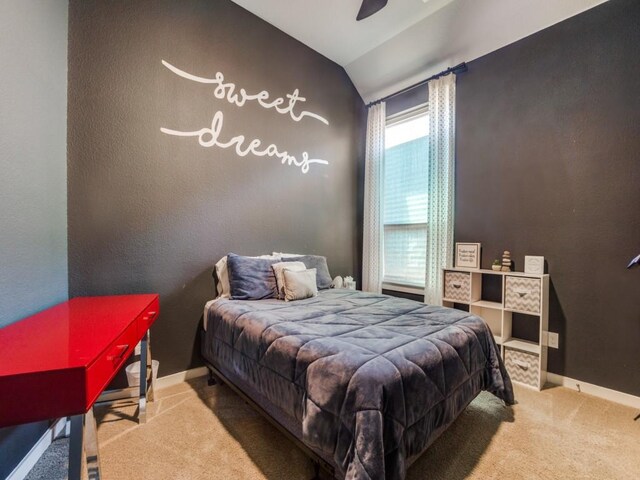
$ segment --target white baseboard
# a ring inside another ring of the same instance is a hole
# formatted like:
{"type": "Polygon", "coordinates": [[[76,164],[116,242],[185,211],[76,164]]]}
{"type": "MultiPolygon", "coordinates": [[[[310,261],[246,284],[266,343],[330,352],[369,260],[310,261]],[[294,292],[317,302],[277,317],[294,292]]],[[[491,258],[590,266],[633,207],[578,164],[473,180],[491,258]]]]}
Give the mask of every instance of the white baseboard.
{"type": "Polygon", "coordinates": [[[566,377],[548,372],[547,375],[547,382],[551,384],[563,386],[584,393],[630,407],[640,409],[640,397],[596,385],[566,377]]]}
{"type": "Polygon", "coordinates": [[[9,475],[5,480],[23,480],[28,474],[46,450],[51,444],[54,439],[61,435],[65,430],[67,422],[65,418],[58,420],[48,428],[27,454],[9,475]]]}
{"type": "Polygon", "coordinates": [[[208,373],[207,367],[203,366],[196,368],[157,378],[156,386],[155,387],[159,389],[163,389],[186,381],[192,379],[204,376],[208,373]]]}

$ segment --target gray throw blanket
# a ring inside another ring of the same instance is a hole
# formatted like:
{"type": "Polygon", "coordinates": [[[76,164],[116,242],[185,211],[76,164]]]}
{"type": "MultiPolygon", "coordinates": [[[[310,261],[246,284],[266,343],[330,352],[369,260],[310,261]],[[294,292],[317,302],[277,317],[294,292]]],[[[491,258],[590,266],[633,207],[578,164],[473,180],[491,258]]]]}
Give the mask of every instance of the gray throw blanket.
{"type": "Polygon", "coordinates": [[[290,303],[275,300],[253,301],[218,300],[208,310],[206,339],[202,350],[205,358],[229,376],[250,384],[274,405],[302,425],[301,440],[325,458],[332,458],[339,476],[351,479],[404,479],[408,465],[442,433],[481,390],[487,390],[509,404],[514,402],[512,387],[490,330],[483,319],[465,312],[387,296],[347,290],[325,290],[317,297],[290,303]]]}

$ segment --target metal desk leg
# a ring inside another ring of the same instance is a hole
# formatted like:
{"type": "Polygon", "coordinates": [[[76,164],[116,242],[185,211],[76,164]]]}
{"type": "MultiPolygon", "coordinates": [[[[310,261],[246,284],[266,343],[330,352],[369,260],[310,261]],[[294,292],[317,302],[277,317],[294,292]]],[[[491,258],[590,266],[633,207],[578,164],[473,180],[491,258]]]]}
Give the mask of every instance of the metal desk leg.
{"type": "Polygon", "coordinates": [[[149,376],[149,382],[147,388],[147,400],[150,402],[154,402],[154,385],[153,378],[152,359],[150,347],[150,332],[148,329],[147,334],[147,369],[149,376]]]}
{"type": "Polygon", "coordinates": [[[70,420],[71,426],[69,449],[69,469],[68,476],[69,480],[82,480],[83,460],[85,461],[87,470],[87,476],[89,480],[100,480],[100,463],[98,446],[97,429],[93,408],[91,408],[86,414],[72,416],[70,420]]]}
{"type": "Polygon", "coordinates": [[[89,480],[100,480],[100,462],[98,446],[97,429],[97,425],[92,407],[85,415],[85,452],[88,477],[89,480]]]}
{"type": "Polygon", "coordinates": [[[69,480],[81,480],[82,474],[83,447],[84,425],[84,415],[75,415],[70,418],[71,425],[69,447],[69,480]]]}
{"type": "Polygon", "coordinates": [[[146,406],[147,400],[151,402],[154,400],[154,390],[152,368],[152,363],[150,347],[150,333],[148,330],[141,341],[140,372],[139,408],[138,419],[139,423],[142,424],[146,423],[146,406]],[[149,382],[146,381],[149,376],[149,382]]]}

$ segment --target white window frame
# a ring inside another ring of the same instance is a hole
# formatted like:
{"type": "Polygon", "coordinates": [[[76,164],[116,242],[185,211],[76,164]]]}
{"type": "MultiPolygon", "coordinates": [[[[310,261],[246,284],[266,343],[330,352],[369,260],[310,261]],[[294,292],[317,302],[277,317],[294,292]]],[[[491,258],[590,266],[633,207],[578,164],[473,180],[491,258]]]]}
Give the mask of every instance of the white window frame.
{"type": "MultiPolygon", "coordinates": [[[[386,118],[385,129],[392,126],[396,125],[420,115],[428,114],[428,102],[416,106],[391,115],[386,118]]],[[[383,274],[382,289],[386,290],[419,295],[424,295],[425,291],[425,288],[410,284],[406,284],[390,281],[385,281],[384,268],[383,269],[383,274]]],[[[418,223],[409,225],[422,226],[427,226],[427,223],[418,223]]],[[[384,229],[386,225],[383,221],[382,226],[384,237],[384,229]]],[[[384,267],[384,257],[382,261],[384,267]]],[[[395,224],[387,224],[392,226],[395,224]]],[[[383,251],[381,255],[385,255],[383,251]]]]}

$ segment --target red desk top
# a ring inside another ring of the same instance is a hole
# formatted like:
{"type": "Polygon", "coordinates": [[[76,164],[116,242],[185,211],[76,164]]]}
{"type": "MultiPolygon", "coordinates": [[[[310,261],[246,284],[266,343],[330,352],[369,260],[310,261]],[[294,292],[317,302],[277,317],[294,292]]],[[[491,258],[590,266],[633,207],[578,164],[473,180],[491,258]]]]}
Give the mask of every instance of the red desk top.
{"type": "Polygon", "coordinates": [[[152,294],[132,295],[75,298],[0,329],[0,376],[79,367],[85,367],[109,346],[110,342],[120,334],[158,295],[152,294]]]}
{"type": "Polygon", "coordinates": [[[40,420],[84,413],[89,409],[133,352],[135,346],[158,316],[159,299],[157,294],[94,297],[81,297],[73,299],[0,329],[0,427],[40,420]]]}

